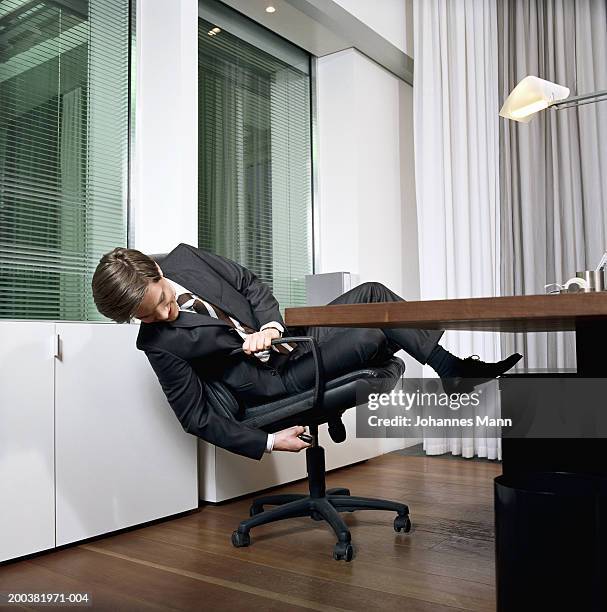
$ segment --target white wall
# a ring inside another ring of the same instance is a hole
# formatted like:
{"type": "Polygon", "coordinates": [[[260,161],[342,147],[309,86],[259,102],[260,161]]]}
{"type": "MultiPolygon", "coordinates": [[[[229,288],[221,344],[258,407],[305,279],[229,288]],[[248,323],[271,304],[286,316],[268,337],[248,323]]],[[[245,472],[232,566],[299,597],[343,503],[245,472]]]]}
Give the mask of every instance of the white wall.
{"type": "Polygon", "coordinates": [[[132,225],[133,247],[148,253],[167,252],[180,242],[197,245],[197,135],[197,29],[198,9],[197,0],[137,0],[136,63],[136,97],[134,155],[131,173],[132,183],[132,225]]]}
{"type": "MultiPolygon", "coordinates": [[[[401,226],[402,248],[403,280],[402,296],[408,300],[420,300],[420,277],[418,239],[418,225],[415,178],[413,124],[413,87],[403,81],[399,81],[399,143],[400,161],[399,165],[400,183],[401,226]]],[[[405,359],[408,377],[422,377],[423,373],[422,365],[407,354],[402,351],[398,355],[405,359]]]]}
{"type": "Polygon", "coordinates": [[[319,220],[320,272],[349,271],[360,275],[360,282],[375,280],[382,282],[409,299],[419,296],[413,159],[412,88],[355,50],[351,49],[318,59],[319,198],[317,203],[319,220]]]}
{"type": "Polygon", "coordinates": [[[402,291],[402,254],[398,123],[399,115],[398,102],[399,80],[354,50],[350,49],[318,59],[318,97],[319,166],[319,207],[320,272],[347,271],[359,274],[361,282],[376,280],[383,282],[398,292],[402,291]]]}
{"type": "Polygon", "coordinates": [[[413,87],[400,80],[399,85],[399,144],[400,162],[399,166],[400,178],[400,191],[402,218],[401,226],[403,249],[403,276],[404,280],[403,297],[409,300],[420,300],[420,278],[418,244],[418,226],[414,160],[413,87]]]}
{"type": "Polygon", "coordinates": [[[413,0],[333,0],[338,4],[374,30],[406,54],[413,58],[413,0]]]}

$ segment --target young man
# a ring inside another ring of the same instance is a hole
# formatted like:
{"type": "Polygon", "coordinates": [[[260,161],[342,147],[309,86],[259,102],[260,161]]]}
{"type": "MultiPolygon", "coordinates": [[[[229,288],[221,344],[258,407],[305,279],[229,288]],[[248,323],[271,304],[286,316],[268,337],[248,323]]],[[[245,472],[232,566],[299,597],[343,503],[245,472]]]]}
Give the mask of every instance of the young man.
{"type": "MultiPolygon", "coordinates": [[[[273,450],[298,451],[308,446],[299,436],[305,428],[296,426],[272,435],[245,425],[214,410],[207,400],[201,379],[221,380],[245,405],[256,405],[312,387],[314,383],[314,366],[308,343],[299,343],[295,346],[271,345],[271,340],[286,335],[311,335],[318,340],[327,378],[331,379],[374,362],[381,362],[402,348],[423,364],[427,363],[441,376],[446,392],[466,392],[472,390],[474,380],[495,378],[508,370],[522,357],[517,353],[498,363],[486,363],[474,358],[460,359],[445,350],[437,343],[444,332],[412,329],[305,327],[286,329],[276,300],[267,286],[246,268],[222,256],[181,243],[163,259],[162,270],[155,261],[137,250],[117,248],[102,257],[92,279],[93,294],[98,310],[107,317],[121,324],[137,317],[141,322],[136,347],[145,352],[174,411],[186,431],[232,452],[256,459],[273,450]],[[244,353],[230,358],[230,350],[244,348],[244,353]]],[[[403,301],[401,297],[380,283],[367,282],[336,298],[331,304],[403,301]]],[[[338,429],[341,422],[329,425],[338,429]]]]}

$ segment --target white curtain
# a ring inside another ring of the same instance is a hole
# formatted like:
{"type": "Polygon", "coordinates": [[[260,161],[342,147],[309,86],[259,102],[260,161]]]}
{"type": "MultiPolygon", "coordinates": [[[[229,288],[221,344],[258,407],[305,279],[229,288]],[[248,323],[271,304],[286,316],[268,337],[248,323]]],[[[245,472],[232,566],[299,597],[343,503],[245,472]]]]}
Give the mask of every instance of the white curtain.
{"type": "MultiPolygon", "coordinates": [[[[418,213],[421,299],[440,299],[499,295],[499,186],[497,12],[495,0],[414,0],[414,107],[415,171],[418,213]]],[[[484,428],[475,428],[474,437],[424,438],[424,449],[427,454],[451,453],[468,457],[476,456],[501,460],[501,439],[488,436],[484,428]]],[[[440,344],[460,357],[476,353],[487,362],[501,358],[498,334],[474,332],[447,332],[440,344]]],[[[492,405],[488,416],[495,416],[499,407],[492,405]]]]}

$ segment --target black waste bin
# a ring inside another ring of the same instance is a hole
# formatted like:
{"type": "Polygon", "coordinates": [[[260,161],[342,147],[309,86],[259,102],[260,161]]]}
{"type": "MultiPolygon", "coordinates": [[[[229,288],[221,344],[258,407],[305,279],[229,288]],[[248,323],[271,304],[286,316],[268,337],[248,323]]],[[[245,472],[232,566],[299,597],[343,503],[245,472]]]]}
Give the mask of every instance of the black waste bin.
{"type": "Polygon", "coordinates": [[[565,472],[537,473],[503,475],[495,478],[495,534],[497,610],[502,612],[579,610],[585,612],[607,612],[607,536],[607,482],[606,478],[565,472]]]}

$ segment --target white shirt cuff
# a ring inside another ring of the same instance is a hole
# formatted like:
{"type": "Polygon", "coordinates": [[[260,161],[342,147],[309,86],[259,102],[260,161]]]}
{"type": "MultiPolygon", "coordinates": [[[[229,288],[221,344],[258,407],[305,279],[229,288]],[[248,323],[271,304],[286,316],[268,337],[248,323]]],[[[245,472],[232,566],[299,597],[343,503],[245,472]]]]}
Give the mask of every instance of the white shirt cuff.
{"type": "Polygon", "coordinates": [[[275,321],[272,321],[265,324],[260,327],[260,331],[262,331],[267,328],[277,328],[281,335],[284,333],[284,328],[280,323],[275,321]]]}
{"type": "Polygon", "coordinates": [[[272,452],[274,444],[275,434],[273,433],[269,433],[267,439],[265,452],[268,453],[272,452]]]}

